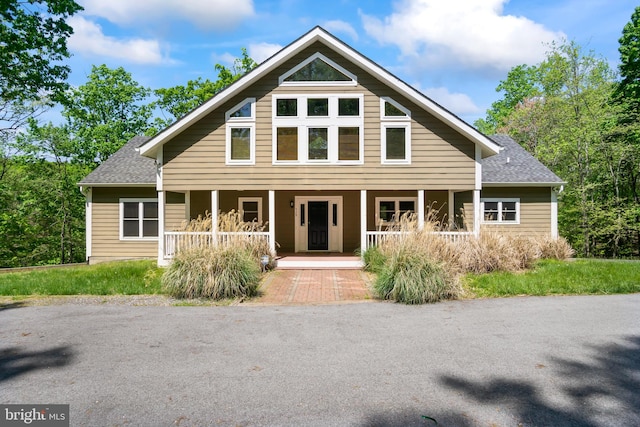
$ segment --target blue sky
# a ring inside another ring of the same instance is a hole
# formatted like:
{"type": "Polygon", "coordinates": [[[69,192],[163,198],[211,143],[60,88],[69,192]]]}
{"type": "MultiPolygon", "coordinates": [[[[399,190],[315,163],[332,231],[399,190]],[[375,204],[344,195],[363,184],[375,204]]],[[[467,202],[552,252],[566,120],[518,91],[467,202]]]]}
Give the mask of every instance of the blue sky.
{"type": "Polygon", "coordinates": [[[68,43],[73,56],[68,62],[72,69],[71,84],[78,85],[84,83],[92,65],[105,64],[112,68],[122,66],[141,84],[154,89],[182,84],[198,77],[215,79],[214,64],[230,65],[244,46],[259,63],[318,24],[348,44],[470,123],[483,116],[490,104],[498,98],[495,88],[511,67],[522,63],[535,64],[543,59],[549,43],[564,39],[571,40],[605,58],[616,68],[618,61],[618,41],[623,27],[629,20],[638,1],[626,0],[374,0],[367,1],[345,0],[75,0],[86,9],[69,20],[75,32],[68,43]]]}

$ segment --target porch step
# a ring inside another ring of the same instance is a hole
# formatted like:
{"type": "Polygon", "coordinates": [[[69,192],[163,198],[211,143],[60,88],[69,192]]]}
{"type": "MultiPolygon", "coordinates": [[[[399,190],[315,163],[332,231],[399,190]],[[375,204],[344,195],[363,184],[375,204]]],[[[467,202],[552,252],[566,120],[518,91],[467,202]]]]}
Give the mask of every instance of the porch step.
{"type": "Polygon", "coordinates": [[[359,269],[363,267],[362,258],[353,256],[329,257],[322,257],[286,256],[276,260],[276,269],[359,269]]]}

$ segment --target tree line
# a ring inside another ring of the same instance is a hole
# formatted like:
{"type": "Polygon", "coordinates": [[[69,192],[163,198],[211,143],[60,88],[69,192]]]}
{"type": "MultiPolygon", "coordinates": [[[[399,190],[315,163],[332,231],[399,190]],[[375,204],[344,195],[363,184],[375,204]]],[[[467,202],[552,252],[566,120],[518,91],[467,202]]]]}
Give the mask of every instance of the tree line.
{"type": "MultiPolygon", "coordinates": [[[[199,78],[171,88],[150,89],[141,85],[122,67],[93,66],[84,84],[73,88],[66,81],[71,70],[62,61],[69,57],[66,41],[73,31],[65,21],[83,8],[72,0],[10,0],[0,5],[0,202],[0,267],[80,262],[85,260],[85,200],[76,184],[135,135],[153,135],[201,104],[257,65],[244,50],[230,69],[217,63],[214,68],[215,80],[199,78]],[[55,106],[62,116],[57,124],[42,122],[40,115],[55,106]]],[[[640,129],[638,124],[640,101],[640,6],[623,30],[620,42],[621,65],[617,71],[611,69],[605,60],[571,42],[551,46],[546,59],[539,64],[515,66],[497,88],[502,96],[475,125],[485,134],[508,133],[568,183],[560,195],[559,224],[561,234],[569,239],[581,256],[640,256],[640,129]]]]}

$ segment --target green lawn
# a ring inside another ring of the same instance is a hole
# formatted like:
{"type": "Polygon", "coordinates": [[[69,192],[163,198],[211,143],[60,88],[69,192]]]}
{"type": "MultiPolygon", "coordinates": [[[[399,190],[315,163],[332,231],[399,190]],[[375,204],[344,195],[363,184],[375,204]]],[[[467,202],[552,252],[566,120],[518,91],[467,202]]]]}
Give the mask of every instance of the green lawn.
{"type": "Polygon", "coordinates": [[[603,294],[618,294],[640,292],[640,261],[579,260],[566,262],[554,261],[540,261],[533,270],[521,273],[506,273],[500,272],[481,275],[467,275],[464,279],[466,287],[478,297],[494,297],[524,295],[556,295],[563,294],[580,295],[603,294]]]}
{"type": "Polygon", "coordinates": [[[0,274],[0,295],[7,296],[58,295],[124,295],[157,294],[163,293],[161,288],[160,279],[162,269],[156,268],[156,261],[148,260],[138,261],[110,262],[89,266],[66,267],[0,274]]]}

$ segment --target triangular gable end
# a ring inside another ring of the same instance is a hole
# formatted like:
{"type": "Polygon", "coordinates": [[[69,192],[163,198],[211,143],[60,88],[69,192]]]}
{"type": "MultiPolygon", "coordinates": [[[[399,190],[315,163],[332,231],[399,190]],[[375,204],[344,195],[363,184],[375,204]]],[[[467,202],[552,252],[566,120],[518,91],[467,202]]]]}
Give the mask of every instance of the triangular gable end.
{"type": "Polygon", "coordinates": [[[336,85],[346,85],[353,86],[357,85],[357,77],[353,74],[325,56],[320,53],[316,53],[304,61],[279,77],[279,84],[285,86],[290,86],[319,85],[325,84],[336,85]]]}
{"type": "MultiPolygon", "coordinates": [[[[408,85],[320,27],[316,27],[309,32],[287,46],[242,77],[229,87],[213,97],[178,121],[162,131],[138,149],[141,155],[153,158],[157,156],[159,148],[165,143],[232,97],[307,47],[319,41],[338,54],[343,56],[381,81],[390,86],[417,104],[479,145],[483,157],[496,154],[500,151],[500,146],[471,126],[415,89],[408,85]]],[[[348,76],[353,77],[353,81],[346,83],[352,85],[356,84],[357,78],[328,59],[323,60],[348,76]]],[[[332,86],[337,83],[331,82],[332,86]]]]}

